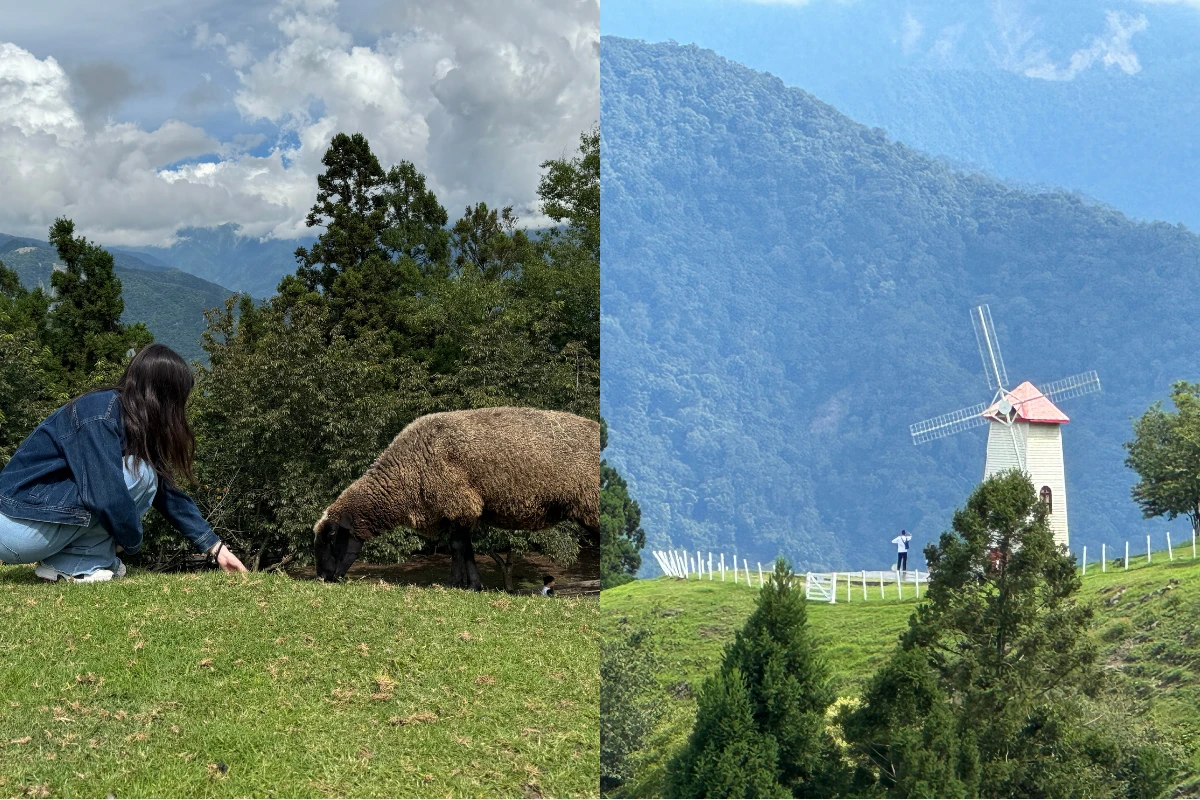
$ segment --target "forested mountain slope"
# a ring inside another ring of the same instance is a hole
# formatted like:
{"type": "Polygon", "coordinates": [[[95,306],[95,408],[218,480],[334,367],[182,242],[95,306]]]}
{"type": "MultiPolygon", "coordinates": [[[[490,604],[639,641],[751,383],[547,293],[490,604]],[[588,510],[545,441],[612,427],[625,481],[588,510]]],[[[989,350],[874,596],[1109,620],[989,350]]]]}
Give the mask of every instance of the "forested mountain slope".
{"type": "Polygon", "coordinates": [[[803,568],[873,568],[893,557],[890,540],[902,526],[917,533],[916,546],[936,537],[983,473],[985,427],[915,448],[908,434],[909,423],[990,399],[968,317],[970,306],[990,303],[1012,382],[1050,380],[1095,368],[1106,391],[1062,403],[1072,422],[1063,430],[1072,545],[1112,546],[1171,525],[1144,521],[1128,495],[1134,476],[1122,464],[1131,421],[1178,379],[1196,378],[1196,334],[1187,319],[1200,294],[1200,238],[1175,225],[1140,223],[1066,193],[1032,193],[949,167],[852,120],[803,91],[694,47],[607,38],[602,40],[602,410],[610,425],[610,460],[629,478],[650,544],[731,550],[764,562],[781,551],[803,568]]]}

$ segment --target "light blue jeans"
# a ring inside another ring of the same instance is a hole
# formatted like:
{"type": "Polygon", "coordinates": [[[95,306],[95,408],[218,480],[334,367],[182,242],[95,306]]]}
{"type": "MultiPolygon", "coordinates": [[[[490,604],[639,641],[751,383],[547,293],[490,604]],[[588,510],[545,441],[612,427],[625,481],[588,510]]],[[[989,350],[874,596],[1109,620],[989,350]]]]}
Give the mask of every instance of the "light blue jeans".
{"type": "MultiPolygon", "coordinates": [[[[36,521],[12,519],[0,513],[0,561],[9,564],[27,564],[39,562],[67,575],[78,576],[90,574],[99,569],[115,569],[118,562],[115,541],[94,516],[90,526],[80,526],[36,521]]],[[[157,475],[151,466],[128,456],[123,466],[126,486],[137,507],[139,516],[144,516],[151,507],[157,488],[157,475]]]]}

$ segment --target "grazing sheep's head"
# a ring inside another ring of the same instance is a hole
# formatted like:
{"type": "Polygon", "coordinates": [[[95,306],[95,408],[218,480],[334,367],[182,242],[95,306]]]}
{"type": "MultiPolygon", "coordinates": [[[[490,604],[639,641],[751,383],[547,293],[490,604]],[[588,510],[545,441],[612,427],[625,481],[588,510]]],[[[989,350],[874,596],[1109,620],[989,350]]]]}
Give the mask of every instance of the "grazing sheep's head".
{"type": "Polygon", "coordinates": [[[330,518],[327,511],[314,527],[315,536],[314,545],[315,564],[317,577],[325,581],[336,581],[343,578],[360,553],[363,543],[353,532],[353,521],[349,513],[343,513],[338,520],[330,518]]]}

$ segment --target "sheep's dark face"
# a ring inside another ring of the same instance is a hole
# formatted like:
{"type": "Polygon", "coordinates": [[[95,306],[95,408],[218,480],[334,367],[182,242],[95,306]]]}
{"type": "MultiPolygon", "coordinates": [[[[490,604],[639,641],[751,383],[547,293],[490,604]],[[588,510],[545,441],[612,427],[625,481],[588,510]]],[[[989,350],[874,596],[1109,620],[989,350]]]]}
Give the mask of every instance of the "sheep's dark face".
{"type": "Polygon", "coordinates": [[[324,518],[315,525],[314,555],[317,577],[325,581],[337,581],[342,579],[357,558],[362,548],[362,541],[353,534],[350,527],[332,519],[324,518]]]}

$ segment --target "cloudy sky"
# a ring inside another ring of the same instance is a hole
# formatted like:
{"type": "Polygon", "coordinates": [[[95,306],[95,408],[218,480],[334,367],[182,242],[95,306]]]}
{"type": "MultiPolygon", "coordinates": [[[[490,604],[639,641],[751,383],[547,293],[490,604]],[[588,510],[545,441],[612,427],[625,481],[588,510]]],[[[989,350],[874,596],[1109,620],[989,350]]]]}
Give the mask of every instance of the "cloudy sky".
{"type": "Polygon", "coordinates": [[[424,171],[453,219],[471,201],[514,205],[527,223],[537,224],[536,189],[541,161],[573,152],[580,133],[599,121],[599,0],[407,0],[285,0],[247,3],[234,0],[39,0],[4,18],[0,36],[0,232],[43,238],[55,216],[70,216],[85,234],[109,244],[166,245],[178,228],[238,222],[249,235],[289,238],[305,232],[303,219],[315,196],[315,177],[331,136],[339,131],[364,133],[385,167],[406,158],[424,171]]]}

